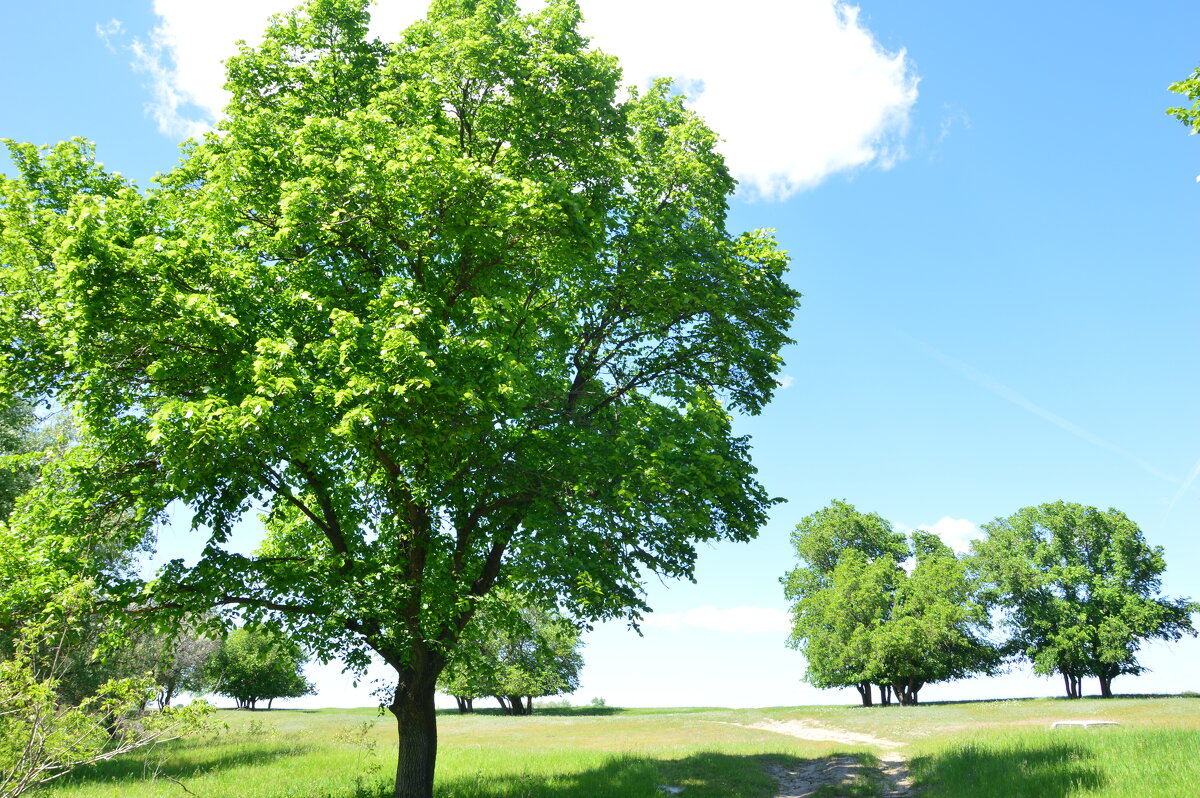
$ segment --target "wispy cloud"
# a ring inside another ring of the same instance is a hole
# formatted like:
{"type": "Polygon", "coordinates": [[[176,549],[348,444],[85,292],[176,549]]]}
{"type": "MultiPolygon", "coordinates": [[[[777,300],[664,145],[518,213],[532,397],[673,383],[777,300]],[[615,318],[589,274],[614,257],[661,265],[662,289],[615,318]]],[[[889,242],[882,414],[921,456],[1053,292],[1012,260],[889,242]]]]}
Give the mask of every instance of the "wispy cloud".
{"type": "Polygon", "coordinates": [[[1169,504],[1167,512],[1169,513],[1183,496],[1190,490],[1200,476],[1200,460],[1198,460],[1169,504]]]}
{"type": "MultiPolygon", "coordinates": [[[[905,51],[885,48],[865,25],[857,7],[841,0],[743,0],[737,4],[699,3],[694,0],[581,0],[585,33],[593,37],[593,44],[621,59],[626,83],[643,85],[656,76],[674,76],[688,91],[691,104],[724,139],[722,149],[732,172],[753,196],[781,200],[840,172],[869,167],[888,169],[903,155],[911,111],[918,97],[918,79],[905,51]]],[[[159,24],[134,44],[138,67],[152,78],[152,113],[166,135],[192,135],[214,124],[226,102],[222,61],[235,53],[235,40],[259,41],[270,14],[288,10],[297,0],[153,0],[159,24]]],[[[371,32],[389,41],[427,9],[425,1],[410,0],[374,5],[371,32]]],[[[521,6],[530,11],[539,3],[527,0],[521,6]]]]}
{"type": "Polygon", "coordinates": [[[673,629],[694,628],[726,633],[758,633],[767,632],[778,633],[791,631],[791,619],[789,613],[780,609],[745,606],[720,610],[712,605],[705,605],[681,612],[667,613],[652,613],[643,621],[643,626],[673,629]]]}
{"type": "Polygon", "coordinates": [[[96,33],[110,52],[116,53],[117,49],[112,42],[113,37],[119,36],[124,33],[124,27],[122,22],[114,18],[103,24],[97,23],[95,27],[96,33]]]}
{"type": "Polygon", "coordinates": [[[781,375],[776,381],[777,385],[782,389],[790,388],[795,382],[795,377],[791,375],[781,375]]]}
{"type": "Polygon", "coordinates": [[[1179,484],[1179,480],[1155,467],[1136,455],[1073,423],[1051,411],[1039,406],[1016,391],[987,374],[941,352],[909,336],[903,335],[938,361],[997,396],[1056,426],[1072,435],[1093,445],[1119,455],[1147,473],[1173,484],[1179,484]]]}

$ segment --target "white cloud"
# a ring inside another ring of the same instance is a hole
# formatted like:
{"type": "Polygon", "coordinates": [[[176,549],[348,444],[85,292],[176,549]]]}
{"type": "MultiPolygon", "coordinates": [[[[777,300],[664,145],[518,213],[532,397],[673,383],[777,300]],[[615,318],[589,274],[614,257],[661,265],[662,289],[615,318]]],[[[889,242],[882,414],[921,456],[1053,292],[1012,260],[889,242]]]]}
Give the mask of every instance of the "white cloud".
{"type": "Polygon", "coordinates": [[[795,382],[795,377],[791,375],[781,375],[776,381],[777,385],[782,389],[790,388],[795,382]]]}
{"type": "Polygon", "coordinates": [[[125,32],[123,24],[120,20],[114,18],[103,24],[97,23],[95,29],[97,36],[101,39],[105,46],[109,51],[114,53],[117,51],[112,42],[113,37],[119,36],[125,32]]]}
{"type": "Polygon", "coordinates": [[[789,613],[780,609],[744,606],[721,610],[712,605],[704,605],[683,612],[665,613],[653,613],[644,620],[643,626],[673,629],[696,628],[729,633],[789,632],[792,627],[789,613]]]}
{"type": "Polygon", "coordinates": [[[743,0],[737,3],[689,0],[585,0],[581,5],[596,44],[620,58],[628,82],[643,82],[653,75],[670,75],[702,91],[691,94],[694,107],[726,141],[722,147],[732,172],[759,196],[778,200],[815,185],[833,173],[874,164],[888,169],[903,152],[902,142],[917,93],[917,81],[904,51],[889,54],[860,22],[858,8],[838,0],[743,0]]]}
{"type": "Polygon", "coordinates": [[[942,518],[933,525],[924,525],[919,528],[937,535],[956,552],[963,553],[969,550],[971,541],[982,537],[981,531],[975,524],[966,519],[955,519],[948,516],[942,518]]]}
{"type": "MultiPolygon", "coordinates": [[[[643,84],[655,75],[675,76],[689,90],[693,105],[725,139],[722,147],[732,171],[755,196],[778,200],[815,185],[833,173],[874,165],[887,169],[903,154],[903,142],[918,83],[904,51],[888,52],[861,23],[858,8],[840,0],[743,0],[735,4],[705,0],[580,0],[586,19],[584,29],[599,47],[621,58],[626,82],[643,84]]],[[[153,0],[160,23],[133,47],[137,66],[153,79],[152,112],[164,134],[193,135],[211,125],[225,103],[222,60],[235,53],[235,39],[257,42],[270,14],[288,10],[294,0],[153,0]]],[[[423,0],[383,0],[374,9],[372,32],[389,40],[426,10],[423,0]]],[[[522,3],[532,9],[537,0],[522,3]]]]}

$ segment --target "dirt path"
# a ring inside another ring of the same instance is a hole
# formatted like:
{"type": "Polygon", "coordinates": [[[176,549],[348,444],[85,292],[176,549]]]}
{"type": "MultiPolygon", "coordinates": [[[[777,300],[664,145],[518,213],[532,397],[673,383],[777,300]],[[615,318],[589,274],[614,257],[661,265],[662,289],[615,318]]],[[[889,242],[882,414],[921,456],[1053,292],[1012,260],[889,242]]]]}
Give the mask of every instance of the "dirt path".
{"type": "MultiPolygon", "coordinates": [[[[744,726],[808,740],[863,745],[888,749],[879,755],[882,766],[880,773],[884,780],[882,798],[908,798],[914,794],[905,759],[897,750],[902,743],[825,726],[809,721],[765,721],[744,726]]],[[[813,760],[795,769],[786,768],[775,763],[766,763],[767,770],[779,784],[778,798],[809,798],[823,785],[849,783],[859,775],[870,777],[869,770],[854,756],[842,755],[813,760]]]]}
{"type": "Polygon", "coordinates": [[[902,743],[867,735],[824,726],[815,722],[800,720],[779,721],[769,720],[743,726],[745,727],[773,732],[807,740],[832,742],[888,748],[900,748],[902,743]]]}

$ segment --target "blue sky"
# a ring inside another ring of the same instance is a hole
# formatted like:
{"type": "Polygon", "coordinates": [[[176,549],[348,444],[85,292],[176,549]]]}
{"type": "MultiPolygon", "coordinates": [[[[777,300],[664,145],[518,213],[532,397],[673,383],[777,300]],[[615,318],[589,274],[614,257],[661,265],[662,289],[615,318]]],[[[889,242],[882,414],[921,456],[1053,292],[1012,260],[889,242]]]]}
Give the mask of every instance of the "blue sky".
{"type": "MultiPolygon", "coordinates": [[[[1124,510],[1167,555],[1166,593],[1200,597],[1200,416],[1200,271],[1194,237],[1200,204],[1200,142],[1163,112],[1178,99],[1165,88],[1200,65],[1200,6],[1190,2],[966,4],[749,0],[740,4],[581,2],[599,46],[621,55],[630,77],[676,73],[719,133],[743,185],[732,207],[731,228],[773,227],[793,257],[791,282],[805,295],[785,354],[787,385],[761,416],[736,422],[752,438],[761,480],[785,500],[755,543],[703,548],[694,584],[649,582],[647,595],[657,611],[638,636],[613,623],[589,634],[581,701],[598,695],[617,705],[772,705],[854,701],[854,692],[818,691],[800,683],[804,661],[784,646],[785,603],[777,579],[795,563],[787,538],[797,520],[840,497],[908,528],[931,527],[953,538],[1022,507],[1060,499],[1124,510]]],[[[189,4],[173,0],[61,0],[46,6],[11,4],[0,62],[0,136],[46,144],[78,134],[93,139],[105,164],[142,182],[177,162],[179,136],[210,122],[220,100],[212,76],[230,35],[253,35],[267,2],[189,4]]],[[[1192,638],[1170,646],[1149,645],[1141,659],[1153,672],[1116,680],[1117,692],[1200,690],[1200,644],[1192,638]]],[[[1018,672],[1002,678],[928,686],[923,700],[1059,694],[1059,683],[1018,672]]],[[[322,689],[314,704],[372,703],[329,666],[312,671],[322,689]]],[[[397,27],[420,10],[416,2],[388,2],[378,14],[397,27]]],[[[160,546],[164,556],[187,548],[167,535],[160,546]]]]}

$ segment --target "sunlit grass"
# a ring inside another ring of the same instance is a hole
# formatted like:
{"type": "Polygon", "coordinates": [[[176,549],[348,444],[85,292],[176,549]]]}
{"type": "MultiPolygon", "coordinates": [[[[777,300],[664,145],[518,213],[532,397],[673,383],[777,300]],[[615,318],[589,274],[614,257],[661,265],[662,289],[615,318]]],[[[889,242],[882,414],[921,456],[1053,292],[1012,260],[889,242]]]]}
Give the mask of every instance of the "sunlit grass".
{"type": "Polygon", "coordinates": [[[1006,729],[975,735],[968,741],[941,739],[928,745],[917,746],[909,763],[917,782],[928,787],[925,797],[970,796],[974,798],[1062,798],[1084,796],[1099,798],[1189,797],[1200,795],[1200,731],[1194,729],[1114,728],[1006,729]]]}
{"type": "MultiPolygon", "coordinates": [[[[663,785],[684,787],[684,798],[772,798],[777,790],[762,764],[768,759],[796,768],[808,760],[849,753],[869,755],[868,747],[804,741],[744,726],[763,720],[801,720],[900,742],[926,798],[1005,796],[1072,797],[1192,796],[1200,794],[1200,700],[1181,698],[1120,698],[1109,700],[1047,700],[974,702],[888,708],[820,707],[737,710],[710,709],[636,710],[578,708],[518,719],[488,712],[465,716],[445,712],[439,719],[437,798],[657,798],[663,785]],[[1118,720],[1120,727],[1049,730],[1054,719],[1118,720]]],[[[47,793],[57,798],[188,798],[185,789],[203,798],[378,798],[390,794],[396,755],[396,728],[392,718],[371,709],[220,712],[223,730],[166,746],[148,755],[127,757],[81,772],[47,793]]],[[[865,777],[857,784],[822,795],[867,797],[879,794],[879,782],[865,777]]]]}

